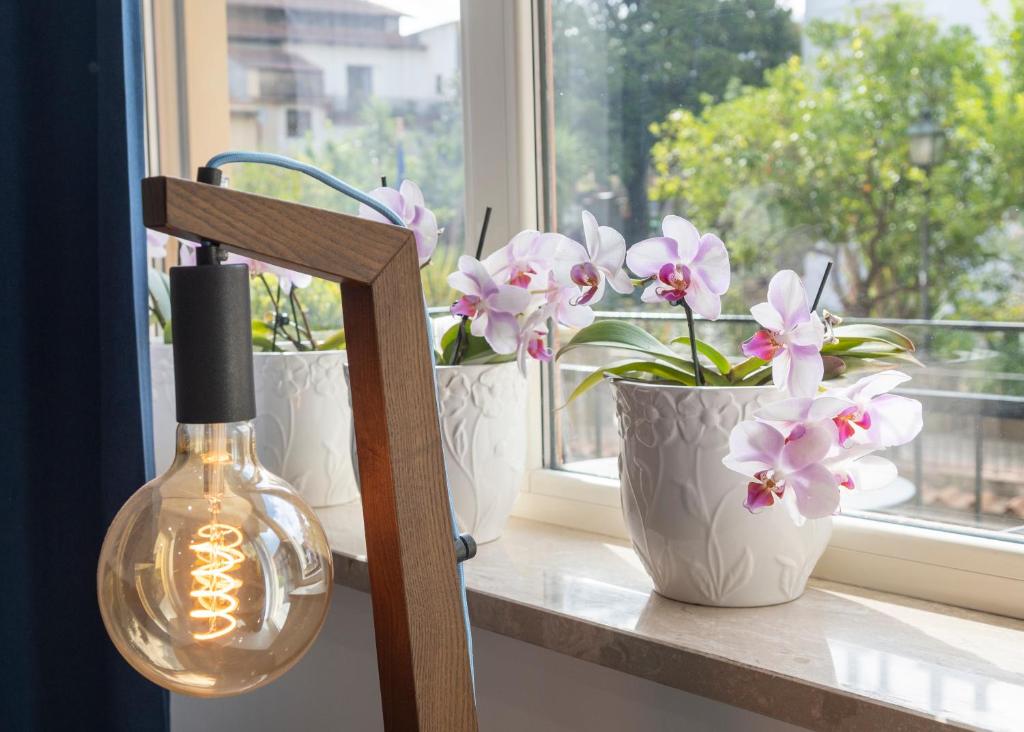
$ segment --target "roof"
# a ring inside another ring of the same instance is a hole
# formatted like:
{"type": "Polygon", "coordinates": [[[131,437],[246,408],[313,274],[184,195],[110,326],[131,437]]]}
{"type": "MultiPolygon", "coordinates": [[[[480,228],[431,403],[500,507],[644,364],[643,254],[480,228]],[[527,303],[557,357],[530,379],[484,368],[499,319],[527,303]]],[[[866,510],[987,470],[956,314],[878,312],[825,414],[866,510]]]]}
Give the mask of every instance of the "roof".
{"type": "Polygon", "coordinates": [[[297,71],[302,72],[322,72],[322,69],[296,54],[286,52],[274,47],[264,46],[248,46],[237,44],[229,44],[229,59],[246,67],[260,69],[297,71]]]}
{"type": "Polygon", "coordinates": [[[227,6],[262,7],[280,9],[329,11],[329,12],[398,17],[401,13],[365,0],[228,0],[227,6]]]}

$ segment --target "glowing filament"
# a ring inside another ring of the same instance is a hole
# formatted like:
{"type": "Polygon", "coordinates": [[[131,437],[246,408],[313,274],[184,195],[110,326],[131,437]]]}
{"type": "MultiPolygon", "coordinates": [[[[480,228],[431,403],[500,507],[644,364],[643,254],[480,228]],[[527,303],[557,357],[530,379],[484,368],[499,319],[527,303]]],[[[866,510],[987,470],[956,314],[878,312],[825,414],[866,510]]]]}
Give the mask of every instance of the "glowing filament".
{"type": "Polygon", "coordinates": [[[230,574],[244,562],[244,555],[238,548],[243,540],[239,530],[227,524],[217,523],[215,514],[214,520],[198,529],[197,536],[201,541],[190,544],[189,548],[196,554],[197,565],[191,572],[194,579],[190,596],[194,598],[196,607],[190,613],[190,617],[208,621],[208,629],[203,632],[193,632],[195,640],[207,640],[219,637],[231,632],[238,625],[234,613],[240,603],[235,594],[244,582],[230,574]]]}

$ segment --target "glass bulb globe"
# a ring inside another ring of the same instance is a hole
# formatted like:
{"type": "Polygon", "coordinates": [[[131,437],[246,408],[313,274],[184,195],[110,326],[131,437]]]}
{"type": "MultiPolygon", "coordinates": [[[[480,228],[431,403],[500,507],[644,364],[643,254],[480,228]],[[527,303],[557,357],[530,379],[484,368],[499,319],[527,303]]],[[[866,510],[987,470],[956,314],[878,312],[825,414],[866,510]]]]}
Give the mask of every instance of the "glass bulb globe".
{"type": "Polygon", "coordinates": [[[123,506],[109,528],[101,550],[97,576],[99,604],[107,632],[124,658],[150,681],[173,691],[206,698],[239,694],[270,682],[294,665],[314,641],[326,617],[332,586],[332,561],[327,539],[312,511],[286,482],[266,470],[256,458],[251,422],[178,426],[176,457],[167,472],[140,488],[123,506]]]}

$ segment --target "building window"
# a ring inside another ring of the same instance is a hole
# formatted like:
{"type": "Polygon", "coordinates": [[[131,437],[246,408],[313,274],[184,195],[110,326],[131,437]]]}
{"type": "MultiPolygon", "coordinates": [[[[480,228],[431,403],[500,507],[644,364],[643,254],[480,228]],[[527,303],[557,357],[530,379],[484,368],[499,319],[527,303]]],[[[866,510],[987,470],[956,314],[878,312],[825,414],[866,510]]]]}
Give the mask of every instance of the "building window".
{"type": "Polygon", "coordinates": [[[373,94],[373,68],[369,66],[349,65],[347,69],[347,89],[348,103],[350,111],[358,111],[373,94]]]}
{"type": "Polygon", "coordinates": [[[286,112],[286,133],[289,138],[301,138],[311,131],[311,114],[310,110],[289,108],[286,112]]]}

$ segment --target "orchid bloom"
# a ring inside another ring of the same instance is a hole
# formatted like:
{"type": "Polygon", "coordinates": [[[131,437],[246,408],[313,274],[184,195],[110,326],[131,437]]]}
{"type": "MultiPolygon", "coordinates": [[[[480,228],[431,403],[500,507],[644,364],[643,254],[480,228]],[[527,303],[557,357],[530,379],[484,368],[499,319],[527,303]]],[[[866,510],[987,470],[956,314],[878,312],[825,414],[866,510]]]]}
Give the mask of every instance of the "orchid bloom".
{"type": "Polygon", "coordinates": [[[791,270],[783,270],[773,275],[768,288],[768,301],[752,307],[750,312],[762,328],[741,345],[743,354],[772,362],[773,383],[795,396],[812,396],[824,377],[824,366],[820,351],[824,341],[824,326],[816,314],[811,312],[804,287],[798,275],[791,270]]]}
{"type": "Polygon", "coordinates": [[[836,430],[833,422],[825,421],[798,424],[785,434],[776,427],[764,422],[751,420],[739,423],[730,434],[730,452],[722,461],[727,467],[751,478],[744,506],[754,514],[790,494],[800,515],[807,518],[819,518],[833,514],[839,506],[838,477],[823,461],[836,443],[836,430]]]}
{"type": "Polygon", "coordinates": [[[567,327],[580,328],[587,326],[594,321],[595,315],[591,307],[580,303],[581,293],[578,286],[561,282],[552,272],[543,272],[532,278],[529,291],[540,295],[543,299],[541,309],[545,318],[552,317],[559,323],[567,327]]]}
{"type": "Polygon", "coordinates": [[[483,260],[483,265],[492,276],[504,280],[507,284],[522,288],[529,287],[533,276],[551,269],[558,249],[569,241],[565,236],[553,233],[544,233],[534,230],[524,230],[515,235],[508,243],[483,260]]]}
{"type": "Polygon", "coordinates": [[[866,376],[848,387],[831,390],[830,394],[846,401],[847,406],[833,418],[838,429],[840,444],[845,447],[851,444],[866,444],[879,448],[890,447],[908,443],[919,434],[923,426],[922,405],[916,400],[888,393],[898,385],[910,380],[910,376],[898,371],[888,370],[866,376]]]}
{"type": "MultiPolygon", "coordinates": [[[[388,187],[379,187],[370,192],[369,196],[386,205],[399,215],[407,228],[411,229],[414,233],[419,261],[421,267],[429,261],[437,245],[439,233],[436,217],[432,211],[426,207],[422,192],[417,184],[409,180],[403,180],[398,190],[388,187]]],[[[359,217],[379,222],[390,223],[383,215],[365,204],[360,204],[358,211],[359,217]]]]}
{"type": "Polygon", "coordinates": [[[585,305],[602,300],[607,282],[619,294],[629,294],[633,289],[633,284],[623,267],[626,254],[625,240],[619,232],[609,226],[599,226],[594,216],[589,211],[583,211],[582,215],[585,246],[567,239],[558,255],[559,261],[569,270],[564,278],[583,290],[576,304],[585,305]]]}
{"type": "Polygon", "coordinates": [[[546,337],[549,331],[546,324],[547,316],[543,309],[538,309],[526,318],[520,330],[516,352],[518,365],[521,373],[526,374],[526,365],[527,357],[544,362],[550,362],[553,354],[547,343],[546,337]]]}
{"type": "Polygon", "coordinates": [[[701,235],[689,221],[678,216],[670,215],[665,217],[662,225],[664,236],[647,239],[632,246],[626,254],[627,267],[638,277],[655,279],[643,292],[640,300],[650,303],[665,301],[673,304],[683,301],[696,313],[710,320],[718,319],[721,311],[721,295],[725,293],[730,283],[730,270],[728,254],[722,241],[712,233],[701,235]]]}
{"type": "Polygon", "coordinates": [[[480,337],[484,337],[496,354],[509,354],[515,352],[519,341],[519,328],[516,316],[527,308],[532,297],[526,289],[509,285],[497,285],[481,262],[466,254],[459,258],[457,271],[450,274],[447,279],[449,286],[464,294],[451,308],[451,314],[471,318],[471,334],[480,337]]]}

